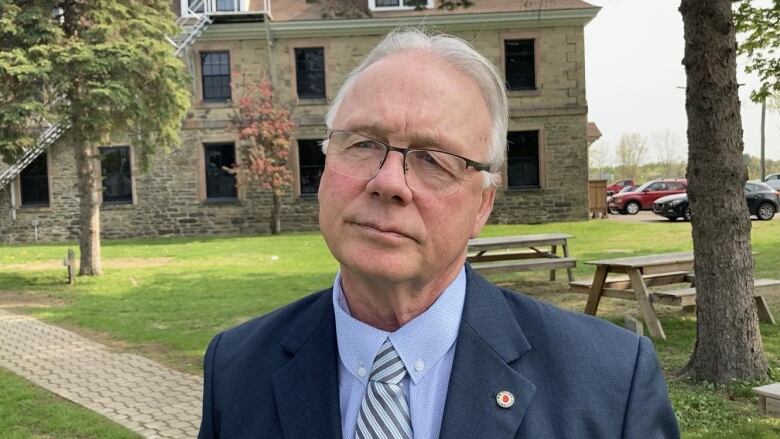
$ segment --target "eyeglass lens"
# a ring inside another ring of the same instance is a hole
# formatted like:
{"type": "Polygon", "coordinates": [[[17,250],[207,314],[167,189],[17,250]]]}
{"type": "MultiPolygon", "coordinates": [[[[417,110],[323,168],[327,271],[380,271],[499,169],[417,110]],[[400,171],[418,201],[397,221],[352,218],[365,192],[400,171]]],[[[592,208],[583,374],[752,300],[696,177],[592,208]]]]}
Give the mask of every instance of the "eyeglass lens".
{"type": "MultiPolygon", "coordinates": [[[[461,158],[441,151],[423,150],[405,150],[405,175],[407,185],[412,189],[419,192],[446,194],[456,193],[460,187],[466,168],[466,162],[461,158]]],[[[341,131],[333,131],[329,137],[327,155],[327,166],[338,173],[360,179],[370,179],[376,176],[388,154],[388,149],[383,143],[356,133],[341,131]]]]}

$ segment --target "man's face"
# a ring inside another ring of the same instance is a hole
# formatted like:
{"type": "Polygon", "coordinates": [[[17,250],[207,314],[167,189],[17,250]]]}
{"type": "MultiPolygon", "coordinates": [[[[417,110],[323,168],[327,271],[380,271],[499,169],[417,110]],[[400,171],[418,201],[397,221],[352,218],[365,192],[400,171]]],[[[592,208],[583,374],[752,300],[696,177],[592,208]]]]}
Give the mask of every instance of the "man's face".
{"type": "MultiPolygon", "coordinates": [[[[465,259],[467,240],[477,234],[490,215],[495,190],[482,190],[483,175],[469,167],[466,179],[455,194],[445,196],[413,191],[405,183],[402,154],[391,152],[377,175],[371,180],[359,179],[335,172],[326,165],[319,187],[320,228],[333,255],[341,264],[342,272],[376,280],[425,282],[457,272],[465,259]]],[[[361,74],[341,103],[333,122],[333,129],[355,131],[401,148],[432,146],[483,163],[487,161],[491,122],[485,101],[476,83],[458,70],[424,53],[409,51],[388,57],[374,64],[361,74]]]]}

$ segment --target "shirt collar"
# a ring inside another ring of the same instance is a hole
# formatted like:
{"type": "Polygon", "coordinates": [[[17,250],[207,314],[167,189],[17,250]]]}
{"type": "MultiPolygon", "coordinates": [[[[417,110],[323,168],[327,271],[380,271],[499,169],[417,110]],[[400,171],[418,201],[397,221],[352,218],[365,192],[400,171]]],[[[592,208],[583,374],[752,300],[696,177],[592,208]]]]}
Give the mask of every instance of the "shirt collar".
{"type": "Polygon", "coordinates": [[[335,316],[337,339],[340,359],[345,369],[363,383],[367,383],[373,361],[381,346],[388,337],[402,360],[412,381],[416,384],[436,365],[454,344],[458,334],[465,298],[466,280],[465,269],[461,268],[460,272],[429,309],[394,332],[390,333],[373,327],[352,317],[341,287],[341,274],[337,274],[334,283],[332,300],[335,316]]]}

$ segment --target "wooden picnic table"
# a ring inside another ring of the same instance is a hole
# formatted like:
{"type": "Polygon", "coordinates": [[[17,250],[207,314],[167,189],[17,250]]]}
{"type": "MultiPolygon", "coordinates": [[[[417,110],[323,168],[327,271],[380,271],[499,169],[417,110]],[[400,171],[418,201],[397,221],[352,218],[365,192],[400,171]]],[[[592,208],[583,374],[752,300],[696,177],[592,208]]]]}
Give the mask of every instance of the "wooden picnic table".
{"type": "Polygon", "coordinates": [[[468,249],[468,261],[475,270],[483,272],[544,270],[550,270],[550,280],[555,280],[555,269],[566,269],[569,281],[573,281],[572,268],[576,267],[576,260],[570,256],[568,242],[572,235],[557,233],[550,234],[518,235],[498,237],[478,238],[469,240],[468,249]],[[563,255],[558,255],[558,247],[562,248],[563,255]],[[541,248],[549,246],[549,250],[541,248]]]}
{"type": "Polygon", "coordinates": [[[655,285],[661,285],[682,282],[689,280],[689,273],[693,271],[694,252],[680,252],[590,261],[585,264],[596,265],[596,272],[588,296],[585,313],[595,316],[602,296],[614,297],[637,300],[640,311],[652,337],[666,339],[665,333],[654,309],[648,284],[655,285]],[[618,285],[614,282],[606,287],[608,273],[623,273],[628,275],[629,282],[618,285]]]}

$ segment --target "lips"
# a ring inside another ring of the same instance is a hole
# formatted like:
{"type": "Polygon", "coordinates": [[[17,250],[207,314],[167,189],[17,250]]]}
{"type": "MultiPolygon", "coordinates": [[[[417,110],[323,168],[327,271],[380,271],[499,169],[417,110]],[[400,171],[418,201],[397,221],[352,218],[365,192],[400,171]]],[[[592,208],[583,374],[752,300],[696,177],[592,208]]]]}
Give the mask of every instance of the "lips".
{"type": "Polygon", "coordinates": [[[347,222],[357,226],[372,229],[378,232],[398,235],[405,238],[411,239],[417,241],[414,237],[398,228],[390,226],[381,225],[368,221],[349,221],[347,222]]]}

